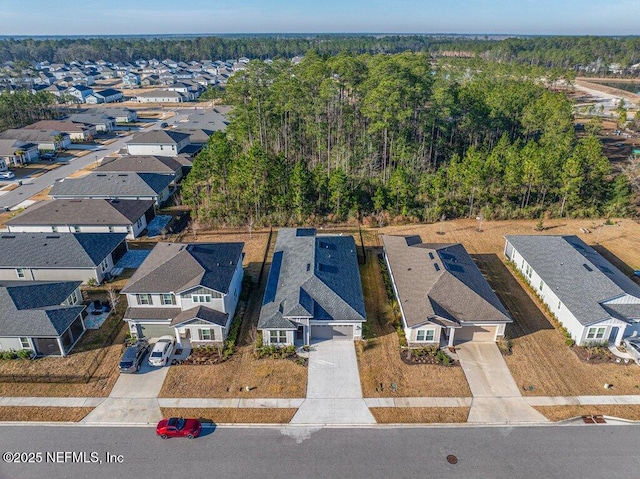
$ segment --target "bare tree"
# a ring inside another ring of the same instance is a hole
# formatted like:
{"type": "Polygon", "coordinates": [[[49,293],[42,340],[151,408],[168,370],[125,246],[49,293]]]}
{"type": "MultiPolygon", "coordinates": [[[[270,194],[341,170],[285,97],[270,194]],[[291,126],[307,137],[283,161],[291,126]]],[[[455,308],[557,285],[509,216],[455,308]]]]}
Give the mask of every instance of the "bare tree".
{"type": "Polygon", "coordinates": [[[119,301],[119,294],[112,285],[109,285],[107,289],[108,297],[112,310],[115,310],[117,305],[119,301]]]}
{"type": "Polygon", "coordinates": [[[247,227],[249,232],[250,238],[250,240],[252,236],[252,232],[255,222],[253,215],[250,215],[247,222],[247,227]]]}

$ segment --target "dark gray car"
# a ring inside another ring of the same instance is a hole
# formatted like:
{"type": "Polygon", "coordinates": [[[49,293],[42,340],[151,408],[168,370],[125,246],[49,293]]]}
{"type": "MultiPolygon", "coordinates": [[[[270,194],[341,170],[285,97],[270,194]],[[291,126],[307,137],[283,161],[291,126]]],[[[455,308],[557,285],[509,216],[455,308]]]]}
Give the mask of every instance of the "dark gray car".
{"type": "Polygon", "coordinates": [[[149,345],[146,340],[138,340],[126,348],[119,364],[120,373],[134,373],[138,371],[144,357],[148,351],[149,345]]]}

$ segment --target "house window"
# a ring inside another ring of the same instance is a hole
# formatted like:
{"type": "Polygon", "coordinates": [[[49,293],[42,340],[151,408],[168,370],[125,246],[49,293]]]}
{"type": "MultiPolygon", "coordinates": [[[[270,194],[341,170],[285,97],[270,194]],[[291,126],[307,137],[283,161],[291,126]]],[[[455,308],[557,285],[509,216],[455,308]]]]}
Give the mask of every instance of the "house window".
{"type": "Polygon", "coordinates": [[[52,224],[51,229],[53,233],[57,233],[58,232],[58,228],[57,226],[53,226],[52,224]]]}
{"type": "Polygon", "coordinates": [[[273,330],[269,332],[269,340],[270,344],[278,344],[287,343],[286,330],[273,330]]]}
{"type": "Polygon", "coordinates": [[[25,349],[30,349],[31,347],[30,343],[28,338],[24,337],[21,337],[20,339],[21,347],[25,349]]]}
{"type": "Polygon", "coordinates": [[[74,233],[80,233],[81,231],[80,227],[78,226],[73,226],[74,233]]]}
{"type": "Polygon", "coordinates": [[[599,340],[603,339],[605,335],[606,327],[593,327],[588,329],[587,335],[587,339],[590,340],[599,340]]]}
{"type": "Polygon", "coordinates": [[[532,274],[532,268],[527,264],[525,269],[525,273],[528,278],[531,278],[532,274]]]}
{"type": "Polygon", "coordinates": [[[541,291],[542,291],[544,287],[544,283],[541,279],[539,287],[540,292],[541,291]]]}
{"type": "Polygon", "coordinates": [[[113,226],[109,226],[108,229],[109,233],[113,233],[115,230],[113,226]]]}
{"type": "Polygon", "coordinates": [[[153,304],[151,295],[149,294],[138,294],[137,296],[136,294],[138,306],[139,305],[151,305],[153,304]]]}
{"type": "Polygon", "coordinates": [[[418,330],[417,333],[417,341],[433,341],[435,336],[435,330],[431,329],[426,329],[428,330],[418,330]]]}
{"type": "Polygon", "coordinates": [[[170,293],[166,294],[162,294],[161,297],[161,304],[166,305],[174,305],[176,304],[174,295],[170,293]]]}
{"type": "Polygon", "coordinates": [[[73,305],[77,303],[78,301],[77,291],[74,291],[67,299],[67,303],[71,305],[73,305]]]}
{"type": "Polygon", "coordinates": [[[211,295],[194,294],[193,296],[192,294],[192,301],[195,303],[210,303],[211,301],[211,295]]]}
{"type": "Polygon", "coordinates": [[[142,225],[142,218],[141,218],[139,219],[138,219],[136,224],[139,229],[142,225]]]}
{"type": "Polygon", "coordinates": [[[215,339],[214,330],[212,329],[199,329],[199,339],[205,341],[210,341],[215,339]]]}
{"type": "Polygon", "coordinates": [[[25,276],[24,269],[20,268],[17,268],[16,271],[17,277],[20,278],[24,278],[25,276]]]}
{"type": "Polygon", "coordinates": [[[559,301],[558,304],[557,308],[559,311],[562,305],[561,301],[559,301]]]}

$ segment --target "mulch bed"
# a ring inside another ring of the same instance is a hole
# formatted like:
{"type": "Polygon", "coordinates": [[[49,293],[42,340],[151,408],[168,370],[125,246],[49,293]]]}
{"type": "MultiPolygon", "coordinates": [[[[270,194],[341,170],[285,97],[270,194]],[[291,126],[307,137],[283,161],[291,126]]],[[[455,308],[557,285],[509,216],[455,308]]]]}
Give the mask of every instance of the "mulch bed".
{"type": "Polygon", "coordinates": [[[631,360],[625,363],[625,360],[619,358],[606,348],[602,347],[594,348],[587,348],[580,346],[574,345],[571,349],[581,361],[590,364],[603,364],[607,363],[618,364],[624,366],[634,365],[636,363],[631,360]]]}
{"type": "Polygon", "coordinates": [[[189,356],[184,360],[180,361],[176,361],[175,364],[194,365],[208,365],[217,364],[225,361],[225,358],[219,353],[218,349],[194,348],[189,356]]]}
{"type": "Polygon", "coordinates": [[[400,356],[403,362],[408,365],[423,364],[429,364],[441,366],[446,367],[451,367],[460,366],[459,361],[450,358],[451,363],[447,364],[443,362],[436,356],[432,354],[424,353],[420,352],[420,350],[412,350],[406,349],[401,351],[400,356]]]}

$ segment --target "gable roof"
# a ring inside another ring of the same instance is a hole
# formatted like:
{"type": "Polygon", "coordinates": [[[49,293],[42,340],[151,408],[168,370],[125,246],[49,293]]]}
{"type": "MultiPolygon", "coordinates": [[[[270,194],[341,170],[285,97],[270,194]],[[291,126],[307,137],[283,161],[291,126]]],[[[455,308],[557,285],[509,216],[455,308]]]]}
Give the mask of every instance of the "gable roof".
{"type": "Polygon", "coordinates": [[[97,171],[126,172],[139,172],[150,173],[173,174],[182,167],[182,164],[173,157],[149,155],[127,155],[117,158],[105,158],[101,164],[97,171]]]}
{"type": "Polygon", "coordinates": [[[101,199],[61,199],[57,200],[42,201],[29,207],[21,214],[5,222],[8,226],[51,225],[129,225],[134,223],[145,214],[145,212],[154,206],[154,200],[123,200],[101,199]]]}
{"type": "Polygon", "coordinates": [[[540,235],[525,235],[521,236],[505,236],[506,240],[511,244],[582,325],[589,325],[612,316],[620,318],[640,318],[640,287],[592,248],[576,236],[540,235]],[[609,304],[605,303],[628,295],[632,297],[626,302],[609,304]]]}
{"type": "Polygon", "coordinates": [[[172,144],[176,145],[185,139],[190,137],[189,135],[173,131],[163,130],[153,130],[145,132],[136,135],[127,143],[131,145],[148,144],[172,144]]]}
{"type": "Polygon", "coordinates": [[[43,130],[53,130],[63,132],[83,132],[89,128],[86,124],[75,122],[68,120],[42,120],[30,125],[25,127],[26,129],[43,130]]]}
{"type": "Polygon", "coordinates": [[[320,320],[341,320],[364,321],[366,316],[358,266],[355,242],[352,236],[317,236],[314,228],[281,228],[278,233],[275,249],[259,320],[258,328],[295,327],[287,318],[292,317],[307,317],[320,320]]]}
{"type": "Polygon", "coordinates": [[[122,290],[123,293],[157,293],[182,292],[200,286],[225,294],[229,292],[229,287],[237,266],[242,260],[242,251],[244,243],[158,243],[147,257],[122,290]]]}
{"type": "Polygon", "coordinates": [[[461,244],[424,244],[419,236],[393,236],[383,235],[382,238],[387,259],[407,327],[414,327],[429,322],[440,324],[439,319],[459,324],[466,322],[480,323],[511,322],[511,317],[467,252],[461,244]]]}
{"type": "Polygon", "coordinates": [[[0,282],[0,336],[28,337],[41,336],[49,337],[61,335],[85,309],[84,305],[62,306],[63,302],[76,290],[81,283],[77,282],[19,282],[0,282]]]}
{"type": "Polygon", "coordinates": [[[175,327],[195,320],[199,320],[208,323],[225,327],[229,317],[228,313],[223,313],[204,306],[198,306],[187,310],[183,311],[172,319],[171,326],[175,327]]]}
{"type": "Polygon", "coordinates": [[[74,113],[70,114],[68,119],[72,121],[96,125],[111,123],[115,121],[114,117],[101,111],[93,111],[89,110],[81,113],[74,113]]]}
{"type": "Polygon", "coordinates": [[[94,268],[98,265],[117,247],[125,241],[126,233],[66,233],[62,234],[44,233],[2,233],[0,237],[0,268],[7,268],[94,268]]]}
{"type": "Polygon", "coordinates": [[[50,193],[51,197],[62,196],[155,196],[161,193],[174,179],[173,175],[150,173],[139,173],[93,172],[85,176],[78,178],[68,178],[54,183],[50,193]]]}
{"type": "Polygon", "coordinates": [[[55,136],[60,135],[69,137],[66,133],[55,130],[39,130],[22,128],[20,129],[11,129],[0,132],[0,138],[5,139],[15,139],[30,142],[36,142],[55,141],[55,136]]]}

